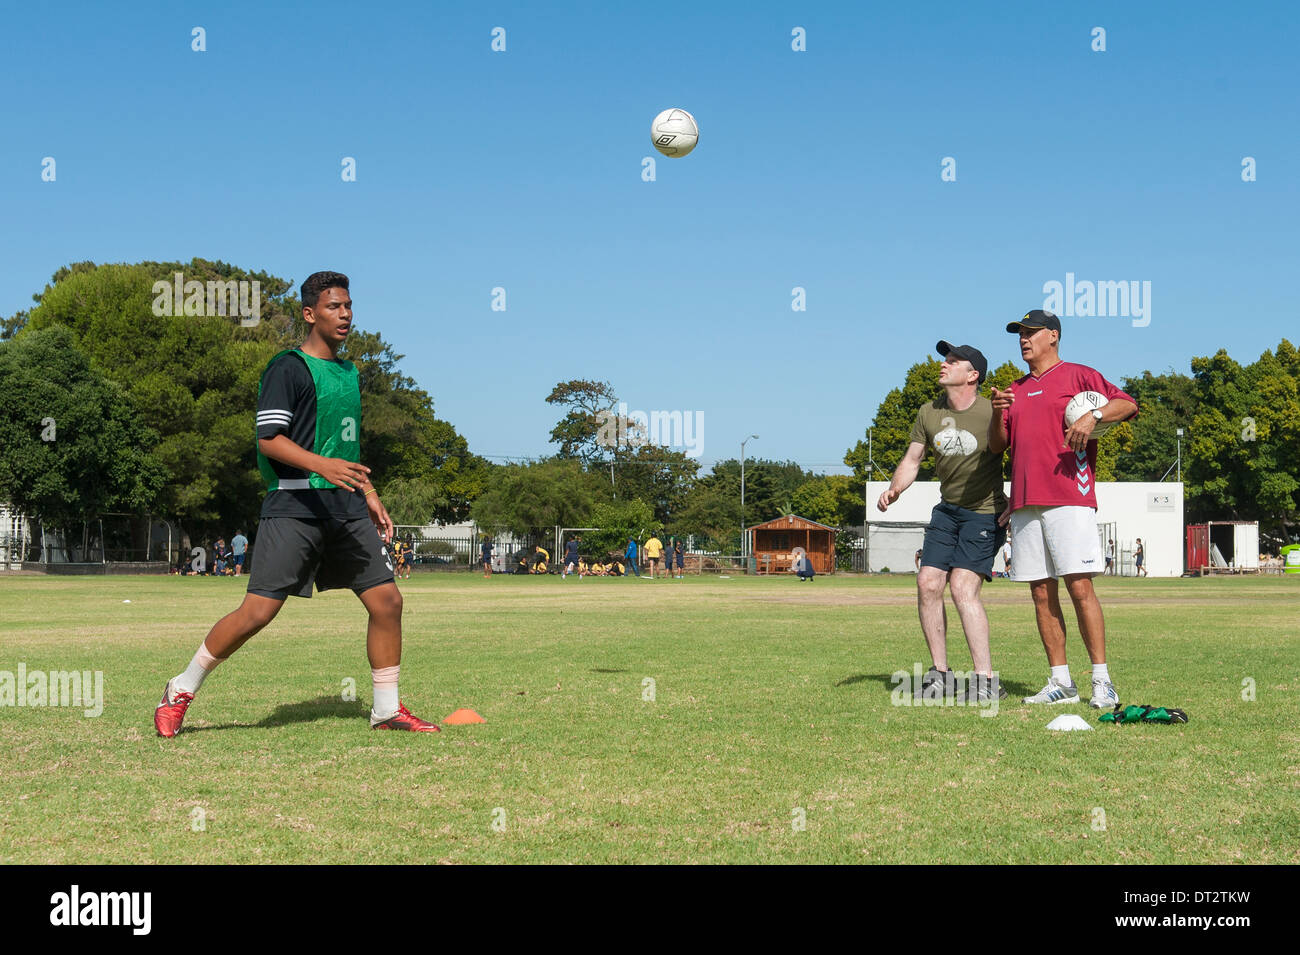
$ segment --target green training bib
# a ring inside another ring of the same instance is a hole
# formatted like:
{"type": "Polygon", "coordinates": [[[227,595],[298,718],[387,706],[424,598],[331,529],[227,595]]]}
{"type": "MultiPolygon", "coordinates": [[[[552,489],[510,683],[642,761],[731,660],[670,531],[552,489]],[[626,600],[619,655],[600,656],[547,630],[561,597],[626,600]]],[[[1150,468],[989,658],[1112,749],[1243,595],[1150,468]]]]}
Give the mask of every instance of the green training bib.
{"type": "MultiPolygon", "coordinates": [[[[324,457],[340,458],[357,464],[360,460],[361,401],[358,372],[354,364],[345,360],[334,361],[317,358],[297,349],[281,351],[271,359],[262,375],[262,381],[273,363],[285,355],[295,353],[304,360],[314,383],[316,408],[313,452],[324,457]]],[[[281,479],[276,473],[271,462],[258,450],[258,468],[266,482],[268,491],[290,488],[285,485],[298,484],[300,479],[281,479]]],[[[312,471],[306,481],[309,488],[326,489],[339,487],[312,471]]],[[[259,381],[259,398],[262,385],[259,381]]]]}

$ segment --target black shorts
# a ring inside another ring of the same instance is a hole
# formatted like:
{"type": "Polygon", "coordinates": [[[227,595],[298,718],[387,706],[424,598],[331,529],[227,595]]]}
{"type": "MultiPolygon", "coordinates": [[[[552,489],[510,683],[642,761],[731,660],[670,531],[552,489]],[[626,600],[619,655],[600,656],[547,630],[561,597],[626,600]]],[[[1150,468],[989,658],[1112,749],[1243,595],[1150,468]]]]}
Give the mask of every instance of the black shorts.
{"type": "Polygon", "coordinates": [[[348,587],[358,594],[372,587],[394,581],[392,558],[370,519],[304,519],[289,517],[265,517],[259,523],[257,537],[257,557],[251,570],[248,593],[282,600],[288,596],[311,597],[313,582],[318,591],[348,587]]]}
{"type": "Polygon", "coordinates": [[[996,515],[983,514],[943,502],[933,509],[930,524],[925,534],[920,565],[933,567],[946,571],[956,568],[968,569],[991,581],[993,560],[1005,541],[1006,529],[997,525],[996,515]]]}

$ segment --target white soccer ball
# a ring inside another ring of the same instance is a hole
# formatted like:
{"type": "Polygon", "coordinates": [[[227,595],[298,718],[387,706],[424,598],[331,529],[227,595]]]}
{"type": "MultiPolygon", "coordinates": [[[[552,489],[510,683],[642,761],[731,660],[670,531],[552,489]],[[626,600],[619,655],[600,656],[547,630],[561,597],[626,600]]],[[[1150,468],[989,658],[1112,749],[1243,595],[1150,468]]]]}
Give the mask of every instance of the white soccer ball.
{"type": "Polygon", "coordinates": [[[692,114],[680,108],[671,108],[663,111],[657,115],[652,123],[652,144],[663,155],[674,158],[684,157],[694,149],[700,136],[698,126],[692,114]]]}
{"type": "MultiPolygon", "coordinates": [[[[1108,399],[1102,394],[1091,391],[1085,391],[1075,395],[1067,404],[1064,415],[1065,424],[1067,429],[1085,414],[1091,414],[1093,410],[1100,409],[1108,403],[1108,399]]],[[[1091,434],[1092,439],[1099,438],[1108,431],[1117,422],[1097,422],[1091,434]]]]}

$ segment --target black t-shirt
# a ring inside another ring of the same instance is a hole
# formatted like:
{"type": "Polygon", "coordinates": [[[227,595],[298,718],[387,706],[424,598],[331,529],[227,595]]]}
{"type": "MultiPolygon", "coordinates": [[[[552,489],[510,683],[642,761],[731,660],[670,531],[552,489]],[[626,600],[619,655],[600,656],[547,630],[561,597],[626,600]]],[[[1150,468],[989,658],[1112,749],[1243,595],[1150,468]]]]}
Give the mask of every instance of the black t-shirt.
{"type": "Polygon", "coordinates": [[[569,541],[566,545],[566,560],[577,561],[579,556],[579,546],[577,541],[569,541]]]}
{"type": "MultiPolygon", "coordinates": [[[[269,439],[283,433],[293,442],[307,451],[314,451],[316,424],[316,391],[312,376],[302,358],[292,351],[274,362],[265,374],[257,407],[257,439],[269,439]]],[[[261,517],[292,517],[302,519],[353,519],[366,517],[368,513],[363,493],[342,488],[310,488],[301,490],[276,490],[267,493],[261,512],[261,517]]],[[[287,478],[304,477],[303,471],[273,460],[271,464],[279,476],[287,478]]]]}
{"type": "Polygon", "coordinates": [[[491,557],[492,545],[489,543],[484,543],[481,545],[482,563],[490,562],[491,557]]]}

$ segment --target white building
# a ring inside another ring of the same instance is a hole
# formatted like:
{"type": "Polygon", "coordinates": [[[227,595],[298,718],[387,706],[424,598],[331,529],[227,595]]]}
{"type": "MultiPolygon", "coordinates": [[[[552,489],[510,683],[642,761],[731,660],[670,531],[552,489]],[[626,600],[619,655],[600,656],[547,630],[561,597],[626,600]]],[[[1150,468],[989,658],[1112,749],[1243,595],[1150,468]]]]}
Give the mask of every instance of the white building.
{"type": "MultiPolygon", "coordinates": [[[[1174,482],[1096,482],[1098,532],[1105,554],[1108,541],[1115,540],[1118,572],[1129,577],[1135,573],[1133,556],[1138,537],[1143,542],[1145,570],[1151,577],[1177,577],[1183,574],[1185,536],[1183,484],[1174,482]]],[[[868,525],[868,569],[874,572],[886,567],[895,572],[915,571],[914,554],[921,544],[932,508],[940,502],[939,482],[916,482],[883,514],[876,507],[876,502],[890,482],[868,481],[866,495],[872,522],[868,525]]],[[[994,570],[1002,570],[1002,560],[995,559],[994,570]]],[[[1004,485],[1004,492],[1009,494],[1009,485],[1004,485]]]]}
{"type": "Polygon", "coordinates": [[[31,526],[24,514],[11,508],[9,504],[0,502],[0,570],[17,570],[21,568],[31,530],[31,526]]]}

